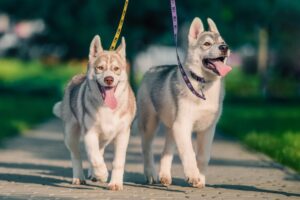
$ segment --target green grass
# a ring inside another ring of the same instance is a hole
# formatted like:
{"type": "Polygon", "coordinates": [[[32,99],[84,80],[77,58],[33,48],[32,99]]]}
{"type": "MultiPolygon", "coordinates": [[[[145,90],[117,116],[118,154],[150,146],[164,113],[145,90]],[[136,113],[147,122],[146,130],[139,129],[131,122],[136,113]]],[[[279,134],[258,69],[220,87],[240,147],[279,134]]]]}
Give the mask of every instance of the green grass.
{"type": "Polygon", "coordinates": [[[270,156],[275,160],[300,172],[300,122],[299,124],[300,116],[300,105],[290,105],[288,104],[284,105],[280,104],[262,103],[257,102],[252,104],[233,104],[227,103],[225,104],[222,116],[218,126],[221,131],[227,134],[231,134],[239,139],[251,148],[258,150],[270,156]]]}
{"type": "MultiPolygon", "coordinates": [[[[264,96],[261,90],[260,85],[261,82],[259,76],[256,74],[246,74],[241,71],[241,68],[236,67],[227,75],[225,79],[226,83],[226,100],[233,99],[245,100],[252,99],[265,99],[266,96],[264,96]]],[[[267,97],[273,99],[280,99],[285,100],[296,99],[300,99],[299,86],[299,81],[295,79],[286,78],[268,75],[267,93],[267,97]]]]}
{"type": "Polygon", "coordinates": [[[44,64],[39,61],[34,61],[24,62],[12,59],[0,59],[0,140],[6,137],[16,135],[27,129],[31,128],[35,125],[53,116],[51,111],[53,105],[61,96],[64,87],[68,80],[74,75],[83,71],[82,65],[80,63],[50,64],[52,65],[44,64]]]}
{"type": "Polygon", "coordinates": [[[13,136],[28,129],[33,127],[36,124],[42,122],[52,116],[51,111],[53,104],[57,99],[49,97],[48,98],[37,96],[31,96],[23,95],[12,94],[8,95],[0,95],[0,125],[1,129],[0,134],[0,140],[4,138],[4,137],[13,136]]]}
{"type": "Polygon", "coordinates": [[[81,63],[68,63],[46,65],[39,61],[20,62],[22,61],[11,59],[0,59],[0,90],[9,93],[14,93],[12,92],[29,94],[30,93],[54,95],[54,94],[61,93],[66,82],[72,75],[82,72],[83,70],[81,63]]]}

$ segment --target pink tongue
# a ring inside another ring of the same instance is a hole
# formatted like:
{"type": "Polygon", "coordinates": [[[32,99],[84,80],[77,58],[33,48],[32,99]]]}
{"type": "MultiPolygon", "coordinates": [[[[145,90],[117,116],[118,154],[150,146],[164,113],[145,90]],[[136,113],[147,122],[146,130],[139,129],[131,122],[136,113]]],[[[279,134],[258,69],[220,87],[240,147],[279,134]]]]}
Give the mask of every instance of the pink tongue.
{"type": "Polygon", "coordinates": [[[227,74],[228,73],[233,69],[229,66],[220,61],[214,61],[213,63],[222,77],[226,76],[227,74]]]}
{"type": "Polygon", "coordinates": [[[114,95],[114,89],[108,89],[106,90],[105,91],[105,99],[104,101],[107,106],[112,109],[115,109],[117,107],[117,103],[118,104],[116,99],[114,95]]]}

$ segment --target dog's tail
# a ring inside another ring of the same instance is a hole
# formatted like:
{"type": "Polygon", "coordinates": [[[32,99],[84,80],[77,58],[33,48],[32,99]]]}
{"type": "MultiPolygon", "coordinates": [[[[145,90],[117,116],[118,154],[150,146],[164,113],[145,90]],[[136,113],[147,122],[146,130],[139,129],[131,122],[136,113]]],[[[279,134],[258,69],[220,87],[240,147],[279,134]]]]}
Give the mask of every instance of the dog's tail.
{"type": "Polygon", "coordinates": [[[58,102],[53,106],[53,110],[52,111],[55,116],[59,118],[61,118],[61,113],[62,115],[61,111],[62,113],[61,106],[62,102],[60,101],[58,102]]]}

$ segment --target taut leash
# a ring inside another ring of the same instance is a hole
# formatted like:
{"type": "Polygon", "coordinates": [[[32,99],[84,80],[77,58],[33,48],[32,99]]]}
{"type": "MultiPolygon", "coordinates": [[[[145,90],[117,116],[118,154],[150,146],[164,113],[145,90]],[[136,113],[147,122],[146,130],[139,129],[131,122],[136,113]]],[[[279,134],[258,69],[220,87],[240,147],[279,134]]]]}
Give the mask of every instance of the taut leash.
{"type": "MultiPolygon", "coordinates": [[[[205,96],[201,88],[200,90],[201,94],[196,91],[192,85],[183,67],[179,57],[178,50],[178,28],[177,15],[176,4],[176,0],[170,0],[172,17],[173,27],[174,39],[176,47],[176,54],[179,68],[185,83],[191,92],[196,96],[204,100],[206,100],[205,96]]],[[[200,83],[205,83],[205,79],[201,79],[200,83]]]]}
{"type": "Polygon", "coordinates": [[[117,43],[121,33],[124,22],[127,9],[129,0],[125,0],[125,1],[122,14],[119,22],[118,27],[113,40],[111,45],[109,49],[110,51],[115,50],[116,46],[117,43]]]}

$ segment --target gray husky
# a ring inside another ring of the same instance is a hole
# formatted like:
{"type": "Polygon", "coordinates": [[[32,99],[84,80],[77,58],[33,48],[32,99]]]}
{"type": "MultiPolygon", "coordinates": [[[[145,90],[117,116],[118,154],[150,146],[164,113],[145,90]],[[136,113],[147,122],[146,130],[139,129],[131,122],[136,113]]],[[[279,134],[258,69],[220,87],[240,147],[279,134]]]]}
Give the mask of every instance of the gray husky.
{"type": "Polygon", "coordinates": [[[115,147],[115,154],[111,179],[108,187],[112,190],[122,190],[123,186],[123,178],[125,159],[130,132],[131,124],[135,115],[136,105],[134,94],[129,84],[126,69],[125,41],[122,37],[122,43],[116,51],[104,51],[101,44],[99,36],[95,36],[90,46],[88,70],[86,75],[77,75],[71,80],[66,89],[63,100],[55,105],[53,109],[54,114],[63,120],[65,132],[65,143],[71,154],[73,170],[73,184],[85,184],[85,177],[83,173],[82,164],[79,147],[80,138],[82,135],[90,164],[89,175],[93,181],[99,180],[103,182],[107,182],[108,172],[104,160],[103,155],[105,147],[113,140],[115,147]]]}
{"type": "Polygon", "coordinates": [[[223,78],[232,68],[225,64],[229,53],[228,47],[220,35],[214,22],[208,18],[209,31],[204,31],[202,22],[199,18],[195,18],[190,27],[188,38],[188,46],[187,55],[184,64],[184,69],[194,88],[198,91],[202,90],[206,97],[206,101],[195,96],[189,89],[184,81],[180,72],[178,66],[165,66],[153,67],[145,74],[138,92],[138,105],[137,122],[139,131],[142,136],[142,144],[144,159],[144,173],[149,184],[157,182],[157,177],[153,155],[152,144],[157,126],[161,121],[167,130],[165,144],[160,163],[160,167],[158,176],[160,182],[164,185],[170,185],[172,180],[171,175],[171,166],[174,147],[176,144],[188,183],[195,187],[201,188],[205,186],[205,173],[210,157],[210,152],[216,125],[221,113],[224,94],[223,78]],[[197,146],[194,152],[192,142],[192,132],[195,132],[197,136],[196,142],[197,146]],[[205,83],[199,81],[204,79],[205,83]]]}

